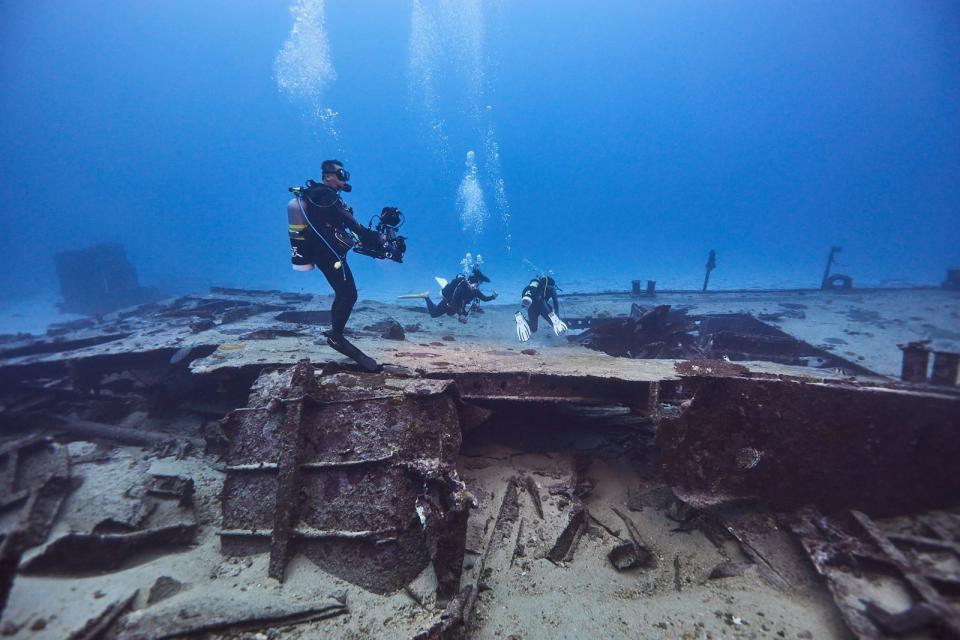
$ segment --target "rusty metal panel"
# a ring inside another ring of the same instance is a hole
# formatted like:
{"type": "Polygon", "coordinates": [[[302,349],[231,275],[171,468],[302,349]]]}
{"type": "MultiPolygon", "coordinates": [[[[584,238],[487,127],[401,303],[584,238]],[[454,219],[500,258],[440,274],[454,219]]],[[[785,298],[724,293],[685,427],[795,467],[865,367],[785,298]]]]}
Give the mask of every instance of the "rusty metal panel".
{"type": "Polygon", "coordinates": [[[791,510],[812,502],[827,511],[840,508],[858,508],[878,517],[954,505],[960,492],[960,474],[956,473],[960,450],[960,399],[956,395],[919,392],[898,389],[812,383],[790,380],[713,378],[696,380],[693,401],[677,420],[664,421],[658,434],[666,480],[685,501],[701,507],[754,497],[777,510],[791,510]]]}
{"type": "Polygon", "coordinates": [[[455,391],[450,381],[402,379],[348,374],[320,375],[305,361],[288,370],[264,373],[254,386],[248,407],[232,412],[222,423],[229,442],[226,453],[227,475],[223,490],[222,550],[230,555],[262,552],[268,544],[271,551],[271,575],[280,579],[290,554],[300,551],[328,572],[373,591],[386,593],[404,586],[425,568],[430,558],[422,517],[418,515],[418,499],[424,499],[426,487],[442,478],[460,449],[460,434],[455,391]]]}
{"type": "Polygon", "coordinates": [[[526,403],[573,403],[583,405],[608,405],[613,404],[629,406],[639,413],[647,414],[656,409],[650,406],[651,388],[658,382],[621,380],[596,376],[572,376],[524,373],[452,373],[447,376],[455,380],[461,395],[465,400],[495,406],[508,406],[526,403]]]}

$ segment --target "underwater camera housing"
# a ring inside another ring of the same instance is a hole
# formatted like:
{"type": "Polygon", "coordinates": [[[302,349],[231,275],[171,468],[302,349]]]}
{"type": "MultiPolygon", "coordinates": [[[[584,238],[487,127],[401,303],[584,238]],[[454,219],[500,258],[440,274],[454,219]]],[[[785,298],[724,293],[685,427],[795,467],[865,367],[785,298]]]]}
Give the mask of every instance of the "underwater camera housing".
{"type": "Polygon", "coordinates": [[[405,236],[400,236],[398,232],[404,221],[403,213],[396,207],[384,207],[379,215],[372,218],[368,226],[371,232],[368,237],[361,237],[359,242],[354,248],[354,252],[380,259],[389,259],[401,263],[406,249],[405,236]],[[369,242],[375,235],[376,241],[369,242]]]}

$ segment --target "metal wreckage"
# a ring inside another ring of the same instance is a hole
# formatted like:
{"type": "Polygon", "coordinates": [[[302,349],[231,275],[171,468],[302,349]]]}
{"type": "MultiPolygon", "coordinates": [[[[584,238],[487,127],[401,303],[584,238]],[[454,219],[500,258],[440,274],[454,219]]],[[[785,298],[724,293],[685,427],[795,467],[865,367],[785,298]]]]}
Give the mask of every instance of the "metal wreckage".
{"type": "Polygon", "coordinates": [[[568,343],[537,350],[504,347],[466,333],[456,338],[387,316],[417,318],[415,311],[362,302],[357,317],[371,322],[354,334],[386,368],[367,375],[312,344],[317,325],[329,320],[308,295],[215,288],[208,296],[187,296],[50,328],[46,336],[6,336],[0,346],[0,487],[0,599],[2,636],[91,638],[248,637],[386,637],[432,638],[571,635],[582,637],[843,637],[874,638],[960,637],[960,405],[956,354],[934,353],[934,379],[928,379],[929,346],[904,345],[904,380],[894,380],[799,340],[750,314],[691,314],[666,307],[633,307],[629,316],[571,318],[569,325],[586,330],[568,343]],[[761,593],[783,607],[828,590],[836,604],[824,621],[778,619],[738,592],[761,593]],[[691,595],[708,616],[653,607],[657,594],[691,595]],[[753,574],[751,586],[723,587],[753,574]]]}

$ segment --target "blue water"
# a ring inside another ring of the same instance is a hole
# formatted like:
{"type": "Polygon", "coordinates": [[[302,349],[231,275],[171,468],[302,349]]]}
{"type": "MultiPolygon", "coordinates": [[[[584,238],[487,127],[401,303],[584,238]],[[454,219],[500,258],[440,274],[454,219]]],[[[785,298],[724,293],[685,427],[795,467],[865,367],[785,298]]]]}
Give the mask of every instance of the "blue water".
{"type": "Polygon", "coordinates": [[[829,245],[843,245],[839,268],[859,284],[940,283],[948,267],[960,265],[960,8],[955,1],[735,2],[582,2],[483,0],[240,2],[171,0],[161,3],[68,0],[0,3],[0,297],[9,300],[58,292],[52,253],[106,240],[124,243],[143,283],[175,293],[218,285],[328,292],[323,276],[290,271],[285,212],[287,187],[318,176],[322,159],[339,158],[353,174],[354,192],[345,197],[364,220],[388,203],[405,211],[410,249],[404,265],[352,256],[362,299],[434,288],[433,275],[453,276],[466,252],[482,255],[494,289],[513,297],[533,268],[553,271],[565,290],[627,288],[631,279],[656,279],[659,287],[698,287],[709,249],[717,249],[714,287],[817,286],[829,245]]]}

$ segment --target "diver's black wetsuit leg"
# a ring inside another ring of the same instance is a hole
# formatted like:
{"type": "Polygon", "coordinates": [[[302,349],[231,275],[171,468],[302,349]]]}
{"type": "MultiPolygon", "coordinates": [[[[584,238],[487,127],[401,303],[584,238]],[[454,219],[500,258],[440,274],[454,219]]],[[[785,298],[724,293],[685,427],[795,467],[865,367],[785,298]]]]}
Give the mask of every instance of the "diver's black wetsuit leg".
{"type": "Polygon", "coordinates": [[[330,331],[326,333],[326,344],[336,351],[352,359],[368,372],[378,371],[380,367],[376,361],[364,353],[343,336],[344,329],[353,307],[357,299],[357,290],[352,273],[346,261],[342,260],[341,269],[334,269],[332,261],[320,261],[316,264],[324,274],[334,291],[334,300],[331,307],[332,326],[330,331]]]}
{"type": "Polygon", "coordinates": [[[552,313],[552,308],[546,303],[541,302],[539,305],[539,315],[545,319],[550,325],[552,330],[552,322],[550,319],[549,314],[552,313]]]}
{"type": "Polygon", "coordinates": [[[439,304],[434,304],[428,297],[425,300],[428,311],[431,317],[435,318],[447,314],[448,310],[448,304],[446,300],[442,300],[439,304]]]}
{"type": "Polygon", "coordinates": [[[538,329],[539,313],[538,309],[539,303],[534,303],[528,310],[528,325],[530,328],[531,333],[535,333],[538,329]]]}
{"type": "Polygon", "coordinates": [[[341,269],[335,269],[332,261],[322,260],[317,263],[334,292],[334,300],[331,307],[332,326],[330,332],[338,336],[342,334],[353,307],[357,300],[357,290],[352,273],[345,259],[341,261],[341,269]]]}

